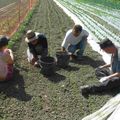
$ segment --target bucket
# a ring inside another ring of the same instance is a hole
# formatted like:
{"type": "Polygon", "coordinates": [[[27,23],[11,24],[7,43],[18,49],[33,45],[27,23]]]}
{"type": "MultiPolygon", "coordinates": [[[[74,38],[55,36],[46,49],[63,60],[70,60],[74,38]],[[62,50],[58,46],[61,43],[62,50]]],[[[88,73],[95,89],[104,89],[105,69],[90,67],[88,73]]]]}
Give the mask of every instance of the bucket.
{"type": "Polygon", "coordinates": [[[67,67],[69,63],[70,57],[67,52],[63,51],[57,51],[56,54],[57,66],[61,67],[62,68],[66,68],[67,67]]]}
{"type": "Polygon", "coordinates": [[[53,75],[55,73],[56,63],[55,58],[51,57],[41,57],[39,60],[40,65],[41,69],[41,73],[44,75],[49,76],[53,75]]]}

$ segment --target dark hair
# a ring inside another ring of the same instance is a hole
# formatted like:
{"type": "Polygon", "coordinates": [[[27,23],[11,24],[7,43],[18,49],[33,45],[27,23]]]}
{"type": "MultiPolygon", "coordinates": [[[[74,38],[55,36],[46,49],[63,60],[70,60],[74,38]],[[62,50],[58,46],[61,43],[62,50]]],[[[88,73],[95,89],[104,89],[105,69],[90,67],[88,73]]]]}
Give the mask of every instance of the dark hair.
{"type": "Polygon", "coordinates": [[[9,39],[7,36],[0,36],[0,47],[4,47],[4,46],[8,45],[9,39]]]}
{"type": "Polygon", "coordinates": [[[104,48],[115,46],[114,45],[111,40],[110,40],[107,38],[106,38],[102,41],[104,42],[99,43],[101,49],[105,49],[104,48]]]}
{"type": "Polygon", "coordinates": [[[73,29],[77,32],[81,32],[82,30],[82,26],[80,25],[74,25],[73,29]]]}

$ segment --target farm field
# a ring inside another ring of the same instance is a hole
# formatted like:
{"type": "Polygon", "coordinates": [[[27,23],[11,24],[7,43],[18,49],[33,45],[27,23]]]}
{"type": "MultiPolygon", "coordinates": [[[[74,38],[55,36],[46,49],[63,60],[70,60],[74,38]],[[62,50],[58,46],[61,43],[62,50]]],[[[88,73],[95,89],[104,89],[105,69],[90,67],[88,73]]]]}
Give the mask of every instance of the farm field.
{"type": "MultiPolygon", "coordinates": [[[[104,63],[103,62],[101,56],[97,53],[93,51],[89,45],[87,45],[84,58],[82,61],[71,61],[68,67],[64,69],[57,68],[57,71],[55,75],[47,78],[41,74],[39,68],[35,68],[28,63],[27,60],[26,53],[27,45],[24,40],[26,34],[24,34],[19,41],[15,45],[13,48],[15,59],[15,69],[14,80],[9,82],[0,84],[0,120],[81,120],[85,116],[97,110],[106,103],[107,100],[116,94],[119,90],[110,91],[106,93],[95,95],[91,95],[87,98],[83,97],[80,92],[80,86],[88,84],[97,84],[98,82],[94,72],[95,68],[104,63]]],[[[62,41],[67,30],[71,28],[74,24],[72,20],[51,0],[39,0],[39,4],[26,30],[31,29],[36,31],[45,33],[48,39],[49,53],[51,56],[55,56],[56,49],[60,48],[62,41]]],[[[72,8],[68,1],[62,1],[62,5],[63,4],[67,6],[67,3],[72,8]]],[[[72,9],[73,12],[78,10],[76,6],[76,9],[72,9]]],[[[112,27],[116,30],[117,28],[112,27]]],[[[115,35],[119,33],[113,34],[115,35]]]]}
{"type": "Polygon", "coordinates": [[[104,6],[105,8],[109,8],[120,9],[120,0],[75,0],[78,2],[82,2],[87,3],[93,5],[93,4],[96,5],[104,6]]]}
{"type": "Polygon", "coordinates": [[[116,9],[110,8],[109,9],[106,7],[102,5],[102,6],[99,4],[93,4],[81,2],[77,2],[74,0],[58,0],[60,3],[68,9],[80,19],[80,20],[91,33],[92,34],[95,36],[96,40],[96,41],[100,41],[106,37],[110,38],[114,43],[119,44],[120,44],[120,17],[119,12],[120,14],[120,9],[116,9]]]}
{"type": "Polygon", "coordinates": [[[18,1],[19,0],[0,0],[0,8],[4,7],[8,5],[18,1]]]}

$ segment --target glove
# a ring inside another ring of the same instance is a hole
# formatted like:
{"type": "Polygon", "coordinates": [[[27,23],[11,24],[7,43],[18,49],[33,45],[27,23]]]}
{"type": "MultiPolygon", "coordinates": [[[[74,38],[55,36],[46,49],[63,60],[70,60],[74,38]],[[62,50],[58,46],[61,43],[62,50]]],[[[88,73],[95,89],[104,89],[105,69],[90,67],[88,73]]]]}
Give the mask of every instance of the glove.
{"type": "Polygon", "coordinates": [[[98,81],[102,83],[109,81],[108,80],[110,79],[107,77],[103,77],[98,81]]]}

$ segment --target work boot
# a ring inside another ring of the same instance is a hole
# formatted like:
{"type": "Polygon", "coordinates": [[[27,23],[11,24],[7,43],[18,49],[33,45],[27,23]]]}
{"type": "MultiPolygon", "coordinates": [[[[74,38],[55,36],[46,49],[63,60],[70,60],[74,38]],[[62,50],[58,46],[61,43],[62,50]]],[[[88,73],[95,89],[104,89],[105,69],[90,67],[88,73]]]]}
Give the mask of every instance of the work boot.
{"type": "Polygon", "coordinates": [[[81,88],[81,92],[83,96],[88,96],[90,94],[99,94],[97,93],[102,92],[103,89],[102,88],[98,88],[100,87],[96,85],[90,85],[92,86],[86,85],[84,86],[79,87],[81,88]]]}
{"type": "Polygon", "coordinates": [[[88,96],[89,92],[90,94],[90,89],[89,85],[84,85],[86,86],[81,86],[80,88],[81,90],[81,94],[84,96],[88,96]]]}

